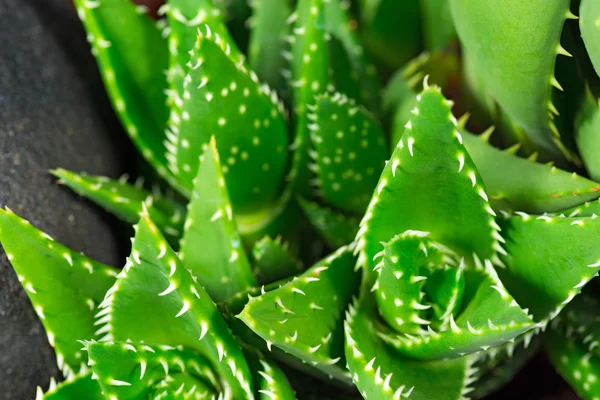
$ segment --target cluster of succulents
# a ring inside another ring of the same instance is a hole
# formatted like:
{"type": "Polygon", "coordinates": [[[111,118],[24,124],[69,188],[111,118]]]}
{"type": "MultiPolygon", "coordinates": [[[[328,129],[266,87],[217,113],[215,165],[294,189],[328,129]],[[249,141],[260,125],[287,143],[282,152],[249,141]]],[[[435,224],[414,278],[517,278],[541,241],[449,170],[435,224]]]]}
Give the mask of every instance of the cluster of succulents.
{"type": "Polygon", "coordinates": [[[45,328],[66,381],[37,391],[39,399],[293,399],[296,395],[289,381],[306,374],[322,380],[324,386],[345,387],[366,399],[480,399],[508,382],[525,362],[543,348],[558,371],[584,399],[600,399],[600,303],[593,279],[600,270],[600,182],[600,80],[600,4],[592,0],[420,1],[252,0],[246,13],[244,1],[168,0],[154,20],[128,0],[75,0],[112,104],[126,132],[155,173],[137,184],[58,169],[51,172],[65,185],[135,226],[131,253],[122,269],[103,265],[59,244],[8,209],[0,212],[0,241],[45,328]]]}

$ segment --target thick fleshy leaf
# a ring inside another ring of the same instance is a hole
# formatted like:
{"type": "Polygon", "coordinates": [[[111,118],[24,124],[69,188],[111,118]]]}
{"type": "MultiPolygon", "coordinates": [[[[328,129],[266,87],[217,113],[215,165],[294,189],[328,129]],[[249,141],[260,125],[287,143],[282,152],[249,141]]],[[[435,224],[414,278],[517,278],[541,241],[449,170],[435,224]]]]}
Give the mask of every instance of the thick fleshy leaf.
{"type": "MultiPolygon", "coordinates": [[[[582,399],[594,399],[600,396],[600,382],[597,377],[600,376],[600,359],[597,354],[589,350],[587,345],[577,340],[577,337],[565,332],[561,329],[551,329],[547,334],[547,340],[545,348],[550,360],[560,374],[575,390],[582,399]]],[[[566,327],[574,332],[577,327],[566,327]]]]}
{"type": "Polygon", "coordinates": [[[270,85],[270,87],[280,92],[285,87],[285,80],[282,72],[287,68],[287,60],[281,55],[289,46],[286,40],[290,33],[291,27],[287,20],[291,14],[291,5],[289,0],[254,0],[250,2],[253,12],[250,22],[251,29],[248,58],[250,66],[256,73],[260,80],[270,85]]]}
{"type": "Polygon", "coordinates": [[[487,195],[476,168],[464,147],[453,116],[447,101],[436,87],[427,87],[419,97],[419,102],[406,126],[406,131],[396,147],[381,176],[357,235],[357,247],[360,252],[359,264],[367,267],[367,272],[373,279],[374,257],[382,248],[381,242],[386,242],[399,233],[409,230],[431,232],[432,239],[448,247],[462,257],[466,257],[467,264],[471,264],[475,256],[481,260],[494,258],[496,250],[500,250],[498,228],[493,219],[494,213],[489,205],[487,195]]]}
{"type": "Polygon", "coordinates": [[[359,224],[359,220],[353,217],[335,211],[311,201],[300,199],[299,201],[305,214],[313,226],[329,246],[334,249],[345,245],[351,243],[354,239],[358,230],[359,224]]]}
{"type": "Polygon", "coordinates": [[[43,393],[39,386],[36,397],[36,400],[75,400],[79,399],[100,400],[105,400],[105,399],[100,386],[92,377],[92,371],[86,371],[83,373],[78,375],[74,375],[70,378],[58,384],[55,383],[53,379],[47,392],[43,393]]]}
{"type": "Polygon", "coordinates": [[[507,151],[500,150],[487,143],[485,138],[475,136],[461,129],[465,146],[474,162],[483,180],[492,205],[497,209],[521,211],[535,213],[552,212],[564,209],[600,197],[600,184],[587,179],[573,173],[567,172],[556,167],[521,158],[507,151]]]}
{"type": "Polygon", "coordinates": [[[501,258],[507,268],[499,268],[498,273],[509,292],[521,306],[529,309],[536,321],[544,321],[554,318],[581,290],[584,285],[600,271],[600,251],[597,245],[600,235],[600,219],[593,217],[574,218],[542,216],[532,216],[522,213],[517,213],[521,215],[511,217],[501,222],[503,234],[506,239],[505,247],[508,254],[501,258]]]}
{"type": "MultiPolygon", "coordinates": [[[[167,14],[168,26],[166,30],[169,40],[170,64],[167,76],[170,84],[169,98],[172,102],[174,112],[180,117],[179,110],[182,101],[184,80],[187,72],[186,64],[190,61],[189,51],[193,48],[197,38],[199,26],[207,23],[215,33],[230,46],[233,53],[238,56],[239,52],[224,23],[222,10],[215,6],[211,0],[168,0],[166,5],[161,10],[167,14]]],[[[170,123],[174,122],[172,114],[170,123]]]]}
{"type": "Polygon", "coordinates": [[[449,326],[437,332],[431,331],[416,337],[407,335],[385,332],[381,335],[382,339],[393,346],[402,354],[413,359],[432,360],[457,357],[486,350],[491,347],[499,346],[515,338],[519,335],[534,327],[533,321],[526,311],[521,308],[503,286],[493,270],[492,266],[488,265],[484,271],[470,270],[465,271],[466,291],[464,302],[466,306],[456,319],[451,315],[449,326]]]}
{"type": "MultiPolygon", "coordinates": [[[[575,139],[580,153],[586,169],[593,180],[600,181],[600,104],[597,98],[586,88],[583,96],[583,100],[577,112],[575,123],[575,139]]],[[[600,26],[595,30],[600,35],[600,26]]],[[[600,7],[598,7],[598,13],[600,13],[600,7]]],[[[598,61],[600,62],[600,56],[598,61]]]]}
{"type": "Polygon", "coordinates": [[[238,317],[249,327],[269,344],[278,347],[320,370],[340,380],[349,380],[343,368],[343,333],[342,321],[345,308],[358,287],[359,275],[354,269],[355,259],[348,248],[344,247],[319,262],[297,278],[279,288],[250,299],[248,303],[238,317]]]}
{"type": "Polygon", "coordinates": [[[165,388],[169,388],[168,383],[178,383],[170,391],[175,392],[181,384],[187,383],[180,392],[190,393],[189,397],[177,396],[171,398],[176,399],[209,397],[218,393],[221,389],[206,361],[189,350],[169,346],[149,345],[141,343],[121,342],[84,342],[95,377],[100,384],[107,399],[112,400],[132,400],[152,397],[161,399],[160,394],[165,388]]]}
{"type": "MultiPolygon", "coordinates": [[[[446,266],[454,271],[459,281],[464,267],[464,262],[459,266],[456,254],[443,246],[433,242],[428,238],[429,233],[417,231],[407,231],[396,236],[386,243],[383,251],[376,255],[374,259],[381,259],[374,270],[379,274],[373,288],[379,312],[388,325],[399,332],[412,334],[427,333],[421,326],[430,325],[432,321],[424,320],[425,312],[431,308],[437,298],[432,296],[425,297],[424,285],[429,283],[428,279],[435,273],[446,266]]],[[[458,297],[459,292],[450,288],[448,295],[453,298],[452,302],[459,306],[463,299],[458,297]]],[[[452,310],[442,318],[447,320],[452,310]]],[[[438,296],[443,294],[438,292],[438,296]]]]}
{"type": "Polygon", "coordinates": [[[296,400],[296,395],[285,374],[274,362],[268,359],[258,352],[249,349],[246,354],[249,364],[253,371],[253,375],[257,394],[255,398],[258,400],[296,400]]]}
{"type": "Polygon", "coordinates": [[[310,196],[310,183],[311,173],[308,167],[309,162],[310,136],[309,126],[311,122],[308,117],[308,107],[314,104],[314,97],[326,91],[330,83],[330,70],[329,43],[331,36],[325,29],[325,9],[324,0],[299,0],[294,15],[295,20],[294,25],[291,58],[291,74],[293,91],[294,111],[296,116],[293,163],[289,178],[294,184],[298,193],[304,196],[310,196]]]}
{"type": "Polygon", "coordinates": [[[44,327],[50,344],[56,352],[58,366],[66,375],[80,370],[81,364],[86,361],[78,341],[97,337],[94,322],[95,309],[115,280],[118,270],[94,261],[54,241],[50,236],[34,227],[27,221],[8,210],[0,210],[0,241],[16,273],[44,327]]]}
{"type": "Polygon", "coordinates": [[[317,186],[325,203],[354,215],[362,215],[367,207],[381,171],[384,167],[388,152],[385,143],[384,133],[373,116],[346,96],[336,92],[333,96],[325,95],[317,98],[314,110],[309,116],[313,123],[311,125],[311,138],[314,148],[313,159],[318,182],[317,186]]]}
{"type": "Polygon", "coordinates": [[[215,301],[222,301],[247,288],[257,284],[244,250],[241,238],[237,230],[229,197],[215,141],[213,136],[203,155],[201,164],[196,178],[191,200],[188,206],[188,215],[181,244],[180,257],[215,301]]]}
{"type": "Polygon", "coordinates": [[[591,0],[581,0],[579,16],[579,23],[581,34],[588,54],[598,75],[600,76],[600,25],[598,21],[600,17],[600,5],[597,1],[591,0]]]}
{"type": "MultiPolygon", "coordinates": [[[[349,1],[341,0],[331,0],[325,3],[325,18],[326,28],[333,36],[339,40],[343,47],[345,55],[349,62],[349,70],[351,75],[356,82],[359,90],[358,97],[355,98],[357,102],[373,112],[379,111],[379,99],[381,88],[381,84],[375,67],[363,47],[356,31],[351,25],[349,12],[351,4],[349,1]]],[[[350,96],[350,93],[344,91],[336,81],[336,88],[345,94],[350,96]]],[[[333,73],[336,75],[335,64],[333,73]]],[[[332,59],[334,64],[337,59],[332,59]]]]}
{"type": "Polygon", "coordinates": [[[542,150],[552,155],[560,157],[561,152],[568,152],[562,144],[560,134],[555,123],[555,115],[561,111],[558,103],[553,102],[553,85],[559,91],[560,85],[554,76],[557,55],[570,55],[560,44],[561,34],[566,20],[569,16],[570,0],[559,0],[552,2],[541,0],[532,0],[526,1],[516,0],[504,1],[501,7],[491,7],[488,0],[472,0],[467,7],[461,0],[450,0],[454,20],[462,45],[466,67],[471,76],[479,76],[486,86],[472,88],[481,98],[488,98],[497,103],[506,117],[534,143],[542,150]]]}
{"type": "Polygon", "coordinates": [[[177,183],[167,168],[166,149],[163,143],[165,137],[164,133],[169,113],[164,92],[169,87],[164,72],[168,66],[168,56],[167,41],[161,37],[161,33],[154,20],[144,14],[130,0],[101,0],[97,1],[75,0],[79,16],[85,27],[108,93],[114,108],[128,134],[139,150],[161,176],[177,187],[177,183]]]}
{"type": "Polygon", "coordinates": [[[364,398],[381,399],[395,399],[408,398],[416,400],[461,400],[470,390],[469,385],[477,370],[471,367],[477,359],[476,355],[447,360],[429,361],[418,361],[407,358],[390,349],[378,336],[373,334],[376,329],[373,319],[376,312],[373,302],[366,298],[351,307],[346,317],[345,328],[345,345],[346,359],[355,384],[364,398]]]}
{"type": "Polygon", "coordinates": [[[274,282],[294,275],[302,271],[302,263],[289,253],[287,243],[282,243],[281,238],[273,239],[266,235],[263,239],[255,243],[252,250],[253,266],[253,270],[260,283],[265,284],[274,282]]]}
{"type": "Polygon", "coordinates": [[[79,174],[62,169],[50,171],[60,179],[59,183],[64,184],[76,192],[104,208],[126,222],[133,224],[138,222],[144,202],[153,220],[170,241],[175,243],[182,235],[186,211],[184,206],[175,200],[162,196],[159,191],[150,192],[137,185],[127,184],[126,179],[112,180],[106,177],[89,175],[84,173],[79,174]]]}
{"type": "Polygon", "coordinates": [[[375,58],[392,70],[397,68],[417,55],[421,49],[421,19],[419,1],[377,0],[360,0],[361,15],[359,25],[362,29],[362,34],[366,47],[375,58]]]}
{"type": "Polygon", "coordinates": [[[249,370],[240,347],[208,294],[189,271],[185,268],[149,218],[145,212],[136,228],[136,235],[133,241],[132,254],[114,286],[108,291],[104,301],[100,306],[102,310],[97,314],[99,329],[98,333],[106,334],[104,339],[122,341],[131,340],[135,342],[155,343],[173,346],[181,346],[199,353],[208,360],[222,384],[230,387],[233,397],[243,399],[252,397],[251,379],[249,370]]]}
{"type": "Polygon", "coordinates": [[[172,128],[173,134],[169,136],[170,165],[187,189],[191,192],[199,164],[199,157],[212,136],[216,137],[220,156],[224,160],[223,169],[234,208],[238,211],[252,211],[271,200],[276,194],[282,184],[286,165],[288,140],[285,120],[282,114],[284,110],[275,93],[266,86],[260,86],[256,74],[248,70],[241,57],[234,57],[227,43],[211,30],[210,26],[206,25],[198,30],[198,38],[191,54],[191,58],[184,84],[183,102],[180,116],[172,128]]]}
{"type": "Polygon", "coordinates": [[[449,0],[420,0],[420,5],[422,18],[423,36],[424,46],[428,51],[440,50],[444,48],[450,41],[456,38],[456,32],[450,8],[449,0]]]}

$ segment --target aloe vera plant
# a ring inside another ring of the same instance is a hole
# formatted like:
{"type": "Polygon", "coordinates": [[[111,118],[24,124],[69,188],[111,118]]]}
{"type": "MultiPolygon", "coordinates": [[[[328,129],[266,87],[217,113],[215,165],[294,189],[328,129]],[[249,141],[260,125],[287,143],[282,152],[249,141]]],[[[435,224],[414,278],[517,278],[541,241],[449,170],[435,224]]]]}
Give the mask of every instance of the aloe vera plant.
{"type": "Polygon", "coordinates": [[[484,1],[424,0],[410,4],[390,0],[351,2],[341,0],[251,1],[247,47],[242,28],[228,29],[249,10],[239,2],[168,0],[155,21],[128,0],[74,0],[114,108],[133,143],[160,178],[133,183],[59,169],[51,171],[59,181],[134,226],[131,253],[122,269],[106,266],[66,248],[7,209],[0,212],[0,241],[44,326],[66,381],[38,391],[38,399],[141,399],[146,398],[295,399],[292,374],[311,375],[345,393],[371,399],[480,399],[505,384],[542,347],[558,370],[583,398],[596,399],[597,301],[592,280],[600,269],[599,183],[597,162],[598,84],[597,7],[594,2],[505,2],[500,9],[484,1]],[[400,67],[382,91],[380,72],[400,67]]]}

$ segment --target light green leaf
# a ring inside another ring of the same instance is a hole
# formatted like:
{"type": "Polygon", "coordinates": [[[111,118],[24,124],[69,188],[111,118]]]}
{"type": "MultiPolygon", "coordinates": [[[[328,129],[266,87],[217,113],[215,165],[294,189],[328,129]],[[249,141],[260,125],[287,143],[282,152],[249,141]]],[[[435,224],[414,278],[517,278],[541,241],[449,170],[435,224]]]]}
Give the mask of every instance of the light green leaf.
{"type": "Polygon", "coordinates": [[[356,291],[359,280],[359,274],[353,270],[355,259],[349,249],[343,247],[320,262],[295,279],[279,288],[250,299],[244,309],[238,316],[244,323],[267,342],[268,346],[274,345],[292,355],[337,379],[347,381],[348,377],[344,369],[342,320],[345,309],[352,296],[356,291]]]}
{"type": "Polygon", "coordinates": [[[237,230],[230,201],[223,174],[216,143],[213,137],[205,152],[196,178],[191,200],[188,206],[188,215],[185,225],[184,235],[181,244],[180,257],[215,301],[222,301],[249,287],[257,285],[257,281],[252,274],[250,265],[246,256],[241,238],[237,230]]]}
{"type": "Polygon", "coordinates": [[[102,310],[97,314],[99,331],[106,334],[106,340],[128,341],[162,344],[172,346],[182,346],[203,356],[210,364],[222,385],[230,387],[233,397],[241,399],[252,398],[251,376],[241,349],[207,292],[196,282],[196,278],[185,268],[149,218],[145,212],[136,228],[136,235],[133,242],[131,255],[113,287],[108,292],[101,306],[102,310]]]}
{"type": "Polygon", "coordinates": [[[101,0],[97,1],[75,0],[78,14],[85,27],[107,91],[116,112],[129,136],[147,161],[155,168],[160,175],[178,188],[177,183],[168,169],[167,164],[164,132],[169,113],[164,92],[168,87],[167,80],[164,72],[168,66],[168,52],[166,40],[161,37],[161,33],[155,21],[145,15],[129,0],[101,0]]]}
{"type": "Polygon", "coordinates": [[[104,208],[126,222],[132,224],[137,223],[144,203],[153,219],[170,241],[176,243],[182,234],[186,211],[184,206],[172,199],[163,196],[158,192],[150,192],[140,187],[128,184],[124,179],[114,180],[105,177],[89,175],[84,173],[79,174],[62,169],[50,171],[60,179],[59,183],[64,184],[78,193],[104,208]]]}
{"type": "Polygon", "coordinates": [[[0,210],[0,241],[16,273],[45,329],[50,344],[56,352],[58,366],[66,376],[79,371],[82,363],[86,361],[78,340],[97,338],[99,334],[94,324],[95,309],[115,280],[118,270],[94,261],[54,241],[50,236],[34,227],[28,222],[8,210],[0,210]]]}

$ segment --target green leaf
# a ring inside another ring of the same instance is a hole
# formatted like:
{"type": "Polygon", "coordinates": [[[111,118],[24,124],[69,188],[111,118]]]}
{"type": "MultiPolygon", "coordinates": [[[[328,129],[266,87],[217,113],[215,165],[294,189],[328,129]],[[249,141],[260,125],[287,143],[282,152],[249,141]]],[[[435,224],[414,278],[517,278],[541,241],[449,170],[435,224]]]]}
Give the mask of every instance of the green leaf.
{"type": "Polygon", "coordinates": [[[498,228],[493,219],[494,213],[489,204],[486,192],[474,164],[462,143],[462,139],[447,101],[436,87],[427,87],[423,92],[403,135],[381,176],[357,235],[357,248],[360,252],[359,264],[365,267],[371,283],[375,264],[373,258],[382,248],[381,242],[386,242],[399,233],[409,230],[431,232],[431,239],[448,247],[471,264],[474,258],[495,260],[495,252],[500,250],[498,228]]]}
{"type": "Polygon", "coordinates": [[[374,319],[377,312],[371,299],[364,299],[352,305],[346,316],[345,329],[345,345],[346,359],[355,384],[364,398],[383,399],[399,399],[403,397],[415,400],[454,400],[463,399],[466,394],[470,392],[469,384],[477,370],[470,367],[477,361],[477,356],[468,356],[446,360],[430,361],[418,361],[407,358],[390,349],[378,336],[373,334],[376,328],[374,319]]]}
{"type": "Polygon", "coordinates": [[[591,0],[582,0],[580,5],[579,20],[579,25],[582,37],[589,56],[597,73],[600,77],[600,25],[598,21],[600,17],[600,5],[598,2],[591,0]]]}
{"type": "MultiPolygon", "coordinates": [[[[377,112],[379,108],[381,85],[376,69],[367,53],[365,51],[359,39],[356,29],[351,26],[350,8],[351,4],[349,1],[341,0],[331,0],[325,3],[325,17],[326,29],[342,44],[344,52],[343,57],[348,59],[349,63],[349,71],[359,90],[358,96],[355,98],[357,102],[373,112],[377,112]]],[[[350,96],[349,92],[344,91],[336,81],[336,88],[343,93],[350,96]]],[[[335,57],[332,60],[333,64],[342,57],[335,57]]],[[[334,65],[334,74],[337,72],[334,65]]]]}
{"type": "Polygon", "coordinates": [[[254,273],[262,284],[271,283],[289,277],[302,271],[302,263],[290,254],[288,250],[288,243],[282,243],[280,238],[273,239],[266,235],[263,239],[255,243],[252,250],[254,273]]]}
{"type": "Polygon", "coordinates": [[[358,230],[359,220],[350,216],[335,211],[311,201],[299,198],[299,202],[304,212],[311,223],[328,245],[331,248],[337,248],[351,243],[354,239],[358,230]]]}
{"type": "Polygon", "coordinates": [[[244,323],[267,342],[269,346],[273,345],[279,348],[337,379],[347,382],[348,378],[343,368],[343,336],[342,325],[343,313],[351,297],[356,291],[360,275],[354,271],[354,258],[348,248],[343,247],[315,265],[295,279],[279,288],[250,299],[244,309],[238,316],[244,323]]]}
{"type": "Polygon", "coordinates": [[[183,346],[187,349],[197,352],[208,360],[223,385],[229,386],[235,399],[251,398],[252,394],[250,373],[241,349],[208,294],[189,271],[185,268],[145,212],[136,228],[136,235],[133,241],[132,253],[116,283],[108,292],[97,315],[101,333],[105,333],[108,340],[156,343],[173,346],[183,346]]]}
{"type": "Polygon", "coordinates": [[[600,251],[596,245],[600,236],[600,220],[594,217],[568,218],[563,216],[553,217],[545,215],[533,216],[519,212],[517,216],[513,216],[504,221],[500,221],[506,242],[505,246],[507,254],[501,258],[507,268],[499,268],[498,273],[503,283],[519,304],[529,309],[536,321],[545,321],[553,318],[580,292],[582,287],[600,271],[600,251]]]}
{"type": "MultiPolygon", "coordinates": [[[[550,360],[558,372],[573,388],[581,398],[588,399],[593,399],[600,396],[600,384],[597,377],[600,376],[600,362],[597,353],[588,350],[588,346],[576,339],[578,338],[571,333],[560,332],[562,329],[551,329],[547,334],[547,340],[545,348],[550,360]]],[[[577,326],[569,327],[571,332],[576,330],[577,326]]]]}
{"type": "Polygon", "coordinates": [[[326,91],[331,82],[329,70],[330,65],[329,48],[329,41],[331,36],[325,29],[325,9],[324,0],[300,0],[293,16],[294,24],[292,46],[290,57],[294,107],[294,112],[296,116],[295,131],[295,138],[292,146],[294,150],[294,156],[289,178],[300,195],[307,196],[311,195],[310,186],[311,173],[308,166],[309,162],[310,136],[309,126],[311,122],[308,117],[308,107],[314,103],[314,97],[326,91]]]}
{"type": "MultiPolygon", "coordinates": [[[[440,271],[447,266],[456,277],[456,281],[460,283],[464,266],[464,262],[459,266],[456,254],[443,246],[430,240],[428,232],[412,231],[407,231],[398,235],[385,244],[383,251],[375,256],[374,260],[381,258],[374,270],[379,274],[373,287],[379,312],[388,325],[399,332],[414,334],[428,334],[420,325],[430,325],[432,321],[425,320],[426,313],[436,302],[432,296],[426,297],[425,287],[435,272],[440,271]]],[[[442,320],[447,320],[456,306],[459,312],[463,296],[458,293],[458,284],[449,288],[448,296],[453,304],[447,314],[442,316],[442,320]]],[[[436,295],[440,298],[442,293],[438,291],[436,295]]]]}
{"type": "Polygon", "coordinates": [[[563,111],[553,103],[553,87],[560,87],[554,76],[557,55],[569,55],[560,45],[561,34],[569,11],[570,0],[559,0],[552,2],[541,0],[522,1],[518,0],[506,0],[501,8],[491,7],[488,0],[473,0],[466,7],[463,1],[450,0],[454,21],[461,41],[466,67],[471,75],[480,77],[485,86],[476,86],[474,91],[481,97],[491,99],[491,103],[497,103],[505,117],[516,124],[515,128],[522,131],[539,149],[557,157],[570,152],[561,144],[561,137],[554,120],[555,115],[563,111]]]}
{"type": "Polygon", "coordinates": [[[556,167],[521,158],[507,151],[500,150],[487,143],[485,138],[475,136],[461,129],[464,143],[477,168],[481,175],[494,209],[515,210],[534,213],[553,212],[577,205],[585,201],[592,200],[600,196],[600,184],[584,178],[574,173],[567,172],[556,167]]]}
{"type": "Polygon", "coordinates": [[[105,177],[90,175],[83,173],[79,174],[59,168],[50,172],[60,179],[59,183],[64,184],[76,192],[104,208],[126,222],[132,224],[137,223],[144,203],[153,219],[164,234],[169,238],[170,242],[176,243],[182,234],[186,211],[184,206],[172,199],[163,196],[158,192],[150,192],[136,185],[130,185],[124,179],[114,180],[105,177]]]}
{"type": "Polygon", "coordinates": [[[270,202],[281,188],[286,166],[288,141],[283,106],[267,86],[260,86],[256,74],[248,70],[242,59],[232,56],[230,48],[207,24],[200,30],[191,58],[185,81],[181,117],[177,122],[177,126],[170,138],[170,154],[171,166],[187,189],[191,192],[198,169],[199,157],[212,136],[216,137],[220,155],[223,160],[223,170],[235,212],[252,212],[270,202]]]}
{"type": "MultiPolygon", "coordinates": [[[[210,368],[206,366],[206,361],[189,350],[165,346],[126,342],[84,342],[95,377],[98,381],[107,399],[112,400],[120,400],[150,398],[164,398],[159,395],[167,388],[173,392],[177,391],[195,394],[200,397],[208,397],[214,395],[221,388],[212,386],[218,385],[210,368]],[[183,390],[179,391],[178,386],[183,383],[183,390]],[[176,384],[169,388],[169,384],[176,384]]],[[[184,399],[178,396],[173,398],[184,399]]]]}
{"type": "Polygon", "coordinates": [[[250,22],[251,29],[248,58],[250,66],[256,73],[261,80],[280,93],[285,87],[283,72],[287,67],[287,62],[281,54],[289,47],[286,40],[290,33],[291,26],[287,21],[292,12],[289,0],[254,0],[250,2],[253,12],[250,22]]]}
{"type": "Polygon", "coordinates": [[[85,357],[77,340],[96,338],[98,334],[94,325],[94,316],[96,307],[103,299],[104,295],[114,282],[118,270],[94,261],[54,241],[50,236],[34,227],[28,222],[8,210],[0,210],[0,241],[16,273],[45,329],[50,344],[56,352],[58,366],[66,376],[80,370],[81,364],[85,362],[85,357]]]}
{"type": "MultiPolygon", "coordinates": [[[[215,6],[211,0],[168,0],[165,6],[160,10],[166,13],[168,24],[167,32],[169,37],[170,57],[170,64],[168,76],[171,90],[168,96],[174,105],[174,113],[178,112],[182,101],[184,80],[187,72],[186,64],[190,61],[189,51],[194,47],[200,26],[207,23],[215,33],[219,35],[222,40],[229,45],[236,57],[240,54],[224,23],[222,10],[215,6]]],[[[172,115],[169,121],[173,122],[172,115]]]]}
{"type": "Polygon", "coordinates": [[[423,36],[424,46],[428,51],[441,50],[451,41],[456,38],[456,32],[450,8],[450,4],[449,0],[420,0],[420,5],[422,18],[423,36]]]}
{"type": "Polygon", "coordinates": [[[52,377],[50,387],[44,394],[39,386],[37,390],[36,400],[76,400],[80,399],[99,400],[105,400],[105,399],[100,386],[92,377],[92,371],[83,371],[82,373],[72,376],[65,381],[57,384],[52,377]]]}
{"type": "Polygon", "coordinates": [[[168,86],[164,72],[168,66],[168,53],[167,44],[155,22],[149,17],[145,15],[129,0],[101,0],[97,1],[75,0],[79,16],[85,27],[107,91],[116,112],[129,136],[147,161],[154,167],[159,174],[175,187],[179,188],[167,167],[166,149],[163,143],[165,136],[164,132],[169,114],[164,93],[168,86]]]}
{"type": "Polygon", "coordinates": [[[440,244],[432,242],[425,232],[408,231],[395,237],[385,245],[384,251],[376,256],[384,258],[376,268],[379,275],[374,290],[379,313],[391,328],[380,326],[381,338],[396,349],[399,353],[413,359],[430,360],[458,357],[500,345],[533,327],[533,322],[526,311],[522,310],[502,285],[489,261],[481,269],[464,271],[465,265],[462,259],[459,264],[456,255],[440,244]],[[431,308],[436,306],[444,309],[437,332],[431,329],[432,319],[431,308]],[[447,273],[448,285],[440,285],[435,282],[440,272],[447,273]],[[434,297],[430,294],[432,289],[438,289],[434,297]]]}
{"type": "Polygon", "coordinates": [[[195,180],[195,185],[191,200],[188,206],[188,215],[185,225],[185,229],[181,245],[180,257],[215,301],[222,301],[247,288],[257,284],[244,250],[242,241],[237,229],[217,150],[214,136],[204,153],[202,162],[195,180]]]}
{"type": "Polygon", "coordinates": [[[499,346],[513,339],[534,327],[534,323],[528,313],[520,307],[506,290],[493,271],[493,267],[489,265],[485,272],[472,270],[466,271],[466,286],[467,298],[463,301],[467,304],[454,322],[454,316],[450,316],[450,326],[440,331],[415,337],[383,331],[381,338],[388,343],[395,347],[397,351],[413,359],[432,360],[457,357],[486,350],[491,347],[499,346]]]}
{"type": "Polygon", "coordinates": [[[316,164],[314,168],[317,176],[317,186],[325,203],[354,215],[362,215],[367,207],[380,173],[384,166],[387,156],[384,133],[373,116],[346,96],[336,92],[333,96],[325,95],[317,97],[314,112],[308,114],[313,123],[309,127],[311,131],[311,139],[314,147],[313,160],[316,164]]]}
{"type": "MultiPolygon", "coordinates": [[[[583,95],[583,100],[577,112],[575,123],[575,139],[580,153],[586,169],[592,179],[600,181],[600,155],[598,151],[600,144],[600,105],[597,98],[591,92],[587,87],[583,95]]],[[[596,29],[600,33],[600,28],[596,29]]],[[[600,12],[600,7],[597,11],[600,12]]]]}
{"type": "Polygon", "coordinates": [[[417,55],[421,49],[421,19],[419,1],[412,1],[408,2],[393,0],[360,0],[361,12],[359,25],[362,29],[362,34],[366,47],[380,63],[384,63],[387,68],[394,70],[417,55]]]}
{"type": "Polygon", "coordinates": [[[296,400],[296,395],[285,374],[274,362],[265,357],[257,351],[249,350],[245,354],[253,371],[253,375],[257,393],[255,397],[258,400],[296,400]]]}

